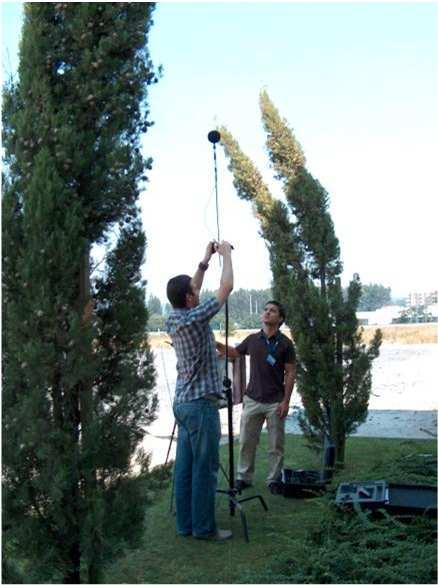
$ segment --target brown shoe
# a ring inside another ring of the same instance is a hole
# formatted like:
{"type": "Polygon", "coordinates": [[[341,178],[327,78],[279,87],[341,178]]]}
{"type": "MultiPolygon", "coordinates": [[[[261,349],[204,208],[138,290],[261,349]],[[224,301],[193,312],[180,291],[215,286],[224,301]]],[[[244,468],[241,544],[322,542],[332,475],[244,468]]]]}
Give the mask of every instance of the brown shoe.
{"type": "Polygon", "coordinates": [[[235,486],[236,490],[240,493],[245,489],[252,487],[252,484],[240,479],[238,479],[235,484],[235,486]]]}
{"type": "Polygon", "coordinates": [[[204,535],[192,535],[195,536],[193,537],[198,539],[211,541],[218,542],[223,542],[232,538],[232,530],[217,529],[216,533],[204,535]]]}
{"type": "Polygon", "coordinates": [[[282,482],[276,481],[269,483],[268,488],[271,494],[276,495],[284,494],[283,493],[283,486],[282,482]]]}

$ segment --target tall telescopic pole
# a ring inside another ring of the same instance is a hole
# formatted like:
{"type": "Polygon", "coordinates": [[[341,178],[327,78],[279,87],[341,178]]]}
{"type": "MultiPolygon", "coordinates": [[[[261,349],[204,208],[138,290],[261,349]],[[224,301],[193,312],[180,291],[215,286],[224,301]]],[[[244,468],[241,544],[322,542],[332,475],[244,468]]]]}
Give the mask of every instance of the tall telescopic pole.
{"type": "MultiPolygon", "coordinates": [[[[234,472],[234,450],[233,427],[233,406],[232,383],[228,375],[229,349],[228,339],[229,331],[229,313],[228,301],[225,302],[225,373],[223,383],[227,400],[228,422],[229,462],[228,490],[217,490],[218,492],[226,494],[229,500],[230,515],[234,516],[236,507],[240,513],[246,542],[249,542],[248,528],[245,514],[242,505],[246,501],[258,499],[266,511],[268,510],[267,506],[262,496],[258,494],[244,498],[238,499],[237,495],[239,493],[235,487],[234,472]]],[[[220,241],[218,191],[216,149],[216,145],[220,140],[220,133],[214,130],[208,133],[208,140],[213,144],[214,166],[215,184],[216,204],[217,230],[218,242],[220,241]]]]}
{"type": "MultiPolygon", "coordinates": [[[[234,449],[233,426],[233,418],[232,384],[228,375],[229,353],[228,341],[229,331],[229,314],[228,299],[225,302],[225,371],[223,383],[227,400],[228,422],[229,466],[229,472],[228,479],[230,492],[234,494],[234,449]]],[[[216,209],[217,227],[217,239],[220,243],[219,199],[218,194],[217,162],[216,151],[216,145],[220,140],[220,133],[215,130],[208,132],[208,139],[213,145],[214,173],[216,209]]],[[[235,505],[234,500],[229,498],[230,513],[233,517],[235,510],[235,505]]]]}
{"type": "MultiPolygon", "coordinates": [[[[227,398],[228,422],[229,455],[229,490],[234,494],[235,489],[234,474],[234,448],[233,425],[233,414],[232,383],[228,375],[228,337],[229,323],[228,300],[225,303],[225,373],[223,383],[227,398]]],[[[233,499],[229,499],[230,513],[234,517],[235,505],[233,499]]]]}
{"type": "Polygon", "coordinates": [[[216,151],[216,143],[220,141],[220,133],[216,131],[211,131],[208,135],[208,139],[213,145],[214,172],[215,194],[216,215],[217,229],[217,242],[220,243],[220,230],[219,209],[218,186],[217,162],[216,151]]]}

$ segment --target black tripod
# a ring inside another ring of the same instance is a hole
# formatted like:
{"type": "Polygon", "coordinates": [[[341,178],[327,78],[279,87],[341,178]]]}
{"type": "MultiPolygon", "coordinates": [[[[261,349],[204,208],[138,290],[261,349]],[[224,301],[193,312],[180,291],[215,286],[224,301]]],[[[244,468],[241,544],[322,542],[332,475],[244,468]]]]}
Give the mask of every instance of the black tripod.
{"type": "MultiPolygon", "coordinates": [[[[234,475],[234,447],[233,424],[233,406],[232,383],[228,375],[228,366],[229,358],[228,351],[229,317],[228,301],[225,302],[225,371],[223,383],[225,393],[227,401],[228,421],[229,464],[229,474],[227,475],[222,465],[220,466],[222,471],[228,482],[228,490],[223,490],[219,489],[216,491],[227,495],[229,499],[230,516],[234,516],[236,507],[240,513],[246,541],[249,543],[248,528],[245,514],[241,504],[249,500],[258,499],[266,511],[269,509],[261,495],[254,495],[238,499],[237,495],[241,492],[236,489],[234,475]]],[[[213,145],[213,149],[215,180],[216,209],[217,219],[218,241],[220,241],[219,222],[218,188],[217,175],[216,143],[220,142],[220,133],[214,130],[208,133],[208,139],[213,145]]]]}
{"type": "Polygon", "coordinates": [[[234,447],[233,424],[233,407],[232,384],[228,374],[228,342],[229,320],[228,303],[226,300],[225,305],[225,372],[223,384],[227,400],[228,422],[229,463],[229,474],[227,475],[222,465],[220,466],[222,471],[228,482],[228,490],[223,490],[219,489],[216,491],[227,495],[229,499],[229,505],[230,515],[234,516],[236,507],[239,510],[243,527],[246,542],[249,542],[248,527],[246,517],[241,503],[255,499],[259,499],[266,512],[268,508],[262,496],[258,494],[238,499],[238,495],[240,491],[236,489],[234,478],[234,447]]]}

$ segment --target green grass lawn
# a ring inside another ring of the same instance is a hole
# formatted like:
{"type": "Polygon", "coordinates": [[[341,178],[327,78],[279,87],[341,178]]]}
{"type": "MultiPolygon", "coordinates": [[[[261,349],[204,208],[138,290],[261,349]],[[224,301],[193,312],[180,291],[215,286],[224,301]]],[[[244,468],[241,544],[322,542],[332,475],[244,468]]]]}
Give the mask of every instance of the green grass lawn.
{"type": "MultiPolygon", "coordinates": [[[[336,475],[330,491],[323,497],[300,500],[271,495],[265,486],[267,464],[266,437],[262,436],[257,458],[255,487],[245,491],[245,496],[258,493],[264,497],[270,510],[266,513],[257,499],[244,504],[249,529],[250,543],[245,542],[239,513],[230,518],[227,497],[219,494],[217,498],[217,519],[219,528],[232,528],[235,538],[225,543],[204,542],[188,537],[178,537],[175,532],[175,518],[170,512],[170,487],[157,495],[156,503],[148,509],[143,543],[140,548],[130,551],[108,568],[105,574],[106,583],[323,583],[436,583],[436,522],[422,519],[407,524],[390,517],[377,521],[337,511],[333,505],[334,493],[340,481],[383,479],[395,482],[436,484],[436,441],[350,438],[347,445],[346,469],[336,475]]],[[[319,460],[305,447],[302,437],[288,435],[285,467],[314,469],[319,467],[319,460]]],[[[228,447],[224,446],[221,453],[223,467],[228,468],[228,447]]],[[[220,487],[227,488],[226,481],[221,472],[220,487]]]]}

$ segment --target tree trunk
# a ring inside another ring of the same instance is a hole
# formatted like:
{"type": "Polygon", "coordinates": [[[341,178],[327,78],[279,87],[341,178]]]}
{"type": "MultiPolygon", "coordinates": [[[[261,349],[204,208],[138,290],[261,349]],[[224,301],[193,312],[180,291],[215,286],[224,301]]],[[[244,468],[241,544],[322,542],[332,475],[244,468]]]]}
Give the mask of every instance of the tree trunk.
{"type": "MultiPolygon", "coordinates": [[[[79,285],[79,294],[78,305],[83,327],[85,328],[89,326],[92,316],[92,303],[90,291],[90,247],[87,245],[80,262],[79,285]]],[[[81,387],[79,395],[81,419],[82,439],[86,433],[89,422],[92,416],[92,399],[91,401],[92,383],[90,380],[82,380],[80,384],[81,387]]]]}
{"type": "Polygon", "coordinates": [[[335,406],[334,426],[333,431],[336,449],[335,464],[335,468],[340,469],[344,469],[345,459],[345,451],[346,437],[344,423],[345,417],[343,401],[341,393],[335,406]]]}
{"type": "Polygon", "coordinates": [[[321,297],[325,300],[326,298],[326,273],[325,266],[322,266],[320,272],[321,297]]]}
{"type": "Polygon", "coordinates": [[[334,389],[334,395],[332,398],[330,412],[330,425],[331,437],[336,449],[335,456],[335,468],[344,468],[345,446],[346,439],[344,422],[345,418],[343,399],[342,393],[343,389],[342,381],[341,380],[334,389]]]}
{"type": "MultiPolygon", "coordinates": [[[[336,448],[335,467],[341,470],[344,466],[345,452],[345,443],[346,439],[344,427],[345,414],[344,410],[343,393],[344,389],[342,377],[337,380],[336,389],[335,406],[334,410],[335,414],[334,429],[334,433],[336,448]]],[[[335,362],[338,369],[342,372],[343,370],[343,343],[344,341],[341,332],[341,325],[339,315],[337,312],[335,319],[335,324],[336,328],[335,335],[336,350],[335,362]]],[[[340,278],[336,278],[336,285],[341,291],[341,283],[340,278]]]]}
{"type": "Polygon", "coordinates": [[[340,434],[336,438],[336,460],[335,467],[338,469],[343,469],[345,466],[345,453],[346,439],[345,434],[340,434]]]}
{"type": "MultiPolygon", "coordinates": [[[[86,500],[88,481],[83,476],[83,471],[79,468],[80,452],[83,441],[90,410],[86,381],[81,381],[67,393],[65,406],[66,420],[74,448],[74,458],[71,470],[72,474],[71,485],[65,497],[65,507],[70,510],[70,519],[66,528],[66,542],[60,544],[64,552],[67,567],[62,583],[81,583],[80,571],[81,567],[81,546],[80,529],[82,518],[80,501],[82,496],[86,500]],[[81,483],[85,484],[85,493],[81,495],[81,483]]],[[[89,274],[89,248],[87,247],[80,261],[79,276],[79,295],[77,301],[77,310],[84,324],[85,314],[90,297],[89,274]]]]}
{"type": "Polygon", "coordinates": [[[67,567],[64,577],[63,583],[76,583],[80,584],[81,550],[80,544],[81,506],[79,459],[80,414],[79,409],[79,390],[76,385],[69,393],[66,406],[68,426],[72,441],[72,464],[70,485],[64,496],[65,508],[68,513],[68,521],[66,527],[66,542],[61,542],[59,545],[66,558],[67,567]]]}
{"type": "MultiPolygon", "coordinates": [[[[79,305],[81,313],[82,325],[85,328],[89,327],[92,318],[93,310],[93,304],[91,296],[90,275],[90,250],[88,245],[81,259],[80,270],[80,288],[79,305]]],[[[80,391],[79,397],[80,401],[81,421],[81,445],[83,450],[87,451],[91,448],[89,434],[89,428],[92,422],[93,416],[93,404],[92,387],[93,381],[90,379],[83,379],[79,385],[80,391]]],[[[86,513],[93,515],[93,505],[97,488],[97,482],[96,471],[94,467],[89,467],[81,470],[81,476],[84,493],[84,497],[86,504],[86,513]]],[[[101,555],[101,546],[100,541],[94,533],[91,538],[93,542],[90,553],[87,557],[88,573],[88,579],[89,583],[98,583],[100,579],[101,555]]],[[[89,362],[93,360],[92,349],[90,346],[89,351],[89,362]]]]}
{"type": "Polygon", "coordinates": [[[55,424],[60,431],[64,428],[63,395],[62,397],[61,379],[61,375],[59,367],[57,366],[55,371],[52,390],[53,410],[54,420],[55,424]]]}
{"type": "Polygon", "coordinates": [[[68,560],[70,564],[69,568],[64,575],[63,582],[64,583],[76,584],[80,585],[81,582],[80,567],[81,556],[79,538],[79,533],[77,541],[72,544],[68,552],[68,560]]]}
{"type": "Polygon", "coordinates": [[[88,582],[94,584],[101,582],[101,568],[100,553],[101,547],[99,542],[96,542],[96,538],[93,538],[93,551],[96,551],[92,556],[91,560],[89,561],[88,568],[88,582]]]}

